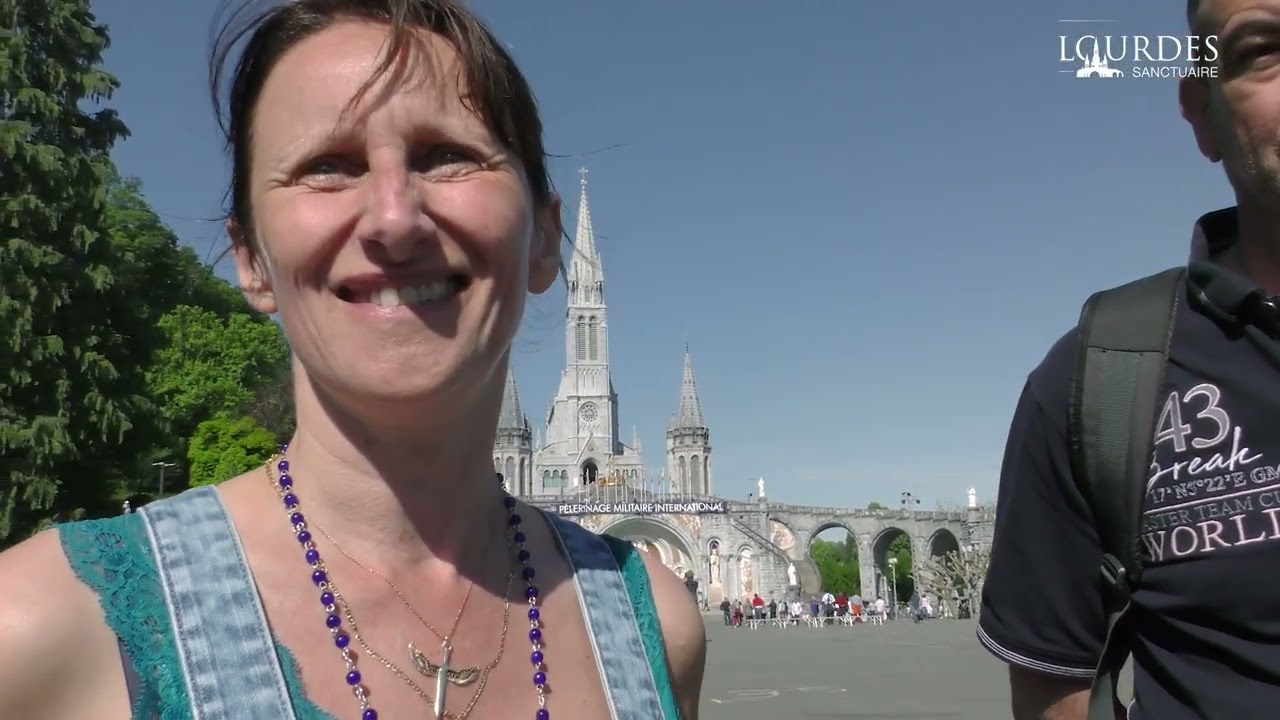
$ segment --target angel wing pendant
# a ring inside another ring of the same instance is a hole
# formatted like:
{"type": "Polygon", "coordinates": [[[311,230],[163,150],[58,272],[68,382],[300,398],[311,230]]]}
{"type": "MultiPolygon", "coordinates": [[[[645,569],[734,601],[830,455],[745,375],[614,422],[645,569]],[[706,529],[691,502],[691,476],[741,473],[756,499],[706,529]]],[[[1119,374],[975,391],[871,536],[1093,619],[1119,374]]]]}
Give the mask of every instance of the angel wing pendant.
{"type": "Polygon", "coordinates": [[[411,642],[408,647],[411,659],[418,672],[427,677],[437,677],[443,672],[447,678],[452,684],[462,687],[473,683],[479,676],[480,672],[478,668],[471,667],[456,669],[449,667],[447,658],[442,666],[434,664],[411,642]]]}

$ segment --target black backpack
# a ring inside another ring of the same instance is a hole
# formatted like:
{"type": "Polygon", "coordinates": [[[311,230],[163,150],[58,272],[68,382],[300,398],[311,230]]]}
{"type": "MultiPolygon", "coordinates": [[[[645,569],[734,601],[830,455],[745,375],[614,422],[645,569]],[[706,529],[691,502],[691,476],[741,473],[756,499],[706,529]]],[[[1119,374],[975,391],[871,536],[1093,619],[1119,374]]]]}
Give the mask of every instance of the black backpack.
{"type": "Polygon", "coordinates": [[[1120,707],[1116,694],[1116,680],[1129,655],[1131,632],[1124,620],[1129,612],[1131,595],[1141,579],[1140,526],[1146,479],[1153,459],[1153,441],[1175,313],[1184,293],[1186,268],[1177,267],[1092,296],[1084,305],[1078,327],[1080,341],[1071,398],[1070,416],[1073,475],[1093,514],[1103,553],[1100,561],[1108,628],[1104,648],[1093,676],[1088,720],[1114,720],[1120,707]]]}

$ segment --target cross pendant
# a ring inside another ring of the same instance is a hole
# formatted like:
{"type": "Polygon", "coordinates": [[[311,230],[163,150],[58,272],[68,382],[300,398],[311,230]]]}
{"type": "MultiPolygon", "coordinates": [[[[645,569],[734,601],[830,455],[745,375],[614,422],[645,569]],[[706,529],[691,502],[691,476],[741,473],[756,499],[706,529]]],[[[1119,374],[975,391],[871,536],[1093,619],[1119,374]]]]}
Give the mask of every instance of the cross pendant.
{"type": "Polygon", "coordinates": [[[436,685],[436,693],[434,703],[434,713],[436,720],[444,719],[445,705],[445,696],[449,681],[451,646],[446,640],[441,646],[441,660],[436,685]]]}

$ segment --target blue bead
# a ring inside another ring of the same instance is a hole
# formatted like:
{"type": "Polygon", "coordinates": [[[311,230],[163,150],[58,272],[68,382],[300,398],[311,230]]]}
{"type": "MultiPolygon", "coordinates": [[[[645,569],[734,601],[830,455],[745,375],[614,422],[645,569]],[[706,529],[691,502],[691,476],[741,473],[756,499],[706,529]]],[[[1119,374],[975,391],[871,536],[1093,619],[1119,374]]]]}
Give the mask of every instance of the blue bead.
{"type": "Polygon", "coordinates": [[[541,671],[536,671],[533,676],[533,681],[536,686],[541,686],[546,684],[546,676],[545,672],[541,671]]]}
{"type": "Polygon", "coordinates": [[[311,541],[312,537],[311,532],[304,530],[297,533],[297,538],[300,543],[305,544],[311,541]]]}
{"type": "Polygon", "coordinates": [[[549,720],[550,717],[549,712],[546,708],[539,708],[535,715],[535,720],[549,720]]]}
{"type": "Polygon", "coordinates": [[[542,635],[542,631],[538,628],[535,627],[530,630],[528,634],[530,641],[536,643],[541,641],[542,635]]]}
{"type": "Polygon", "coordinates": [[[296,526],[305,523],[305,518],[303,514],[299,512],[295,512],[290,515],[290,520],[291,524],[296,526]]]}
{"type": "Polygon", "coordinates": [[[362,712],[362,720],[377,720],[378,714],[376,710],[372,708],[368,708],[362,712]]]}
{"type": "Polygon", "coordinates": [[[277,469],[282,473],[288,473],[290,467],[288,459],[280,459],[277,464],[277,469]]]}
{"type": "Polygon", "coordinates": [[[293,509],[298,506],[298,498],[291,492],[285,494],[282,499],[286,508],[293,509]]]}
{"type": "Polygon", "coordinates": [[[361,673],[357,670],[350,670],[346,676],[346,681],[348,685],[354,686],[359,684],[361,680],[361,673]]]}
{"type": "Polygon", "coordinates": [[[521,516],[518,514],[511,514],[508,519],[508,525],[513,527],[521,524],[521,516]]]}
{"type": "Polygon", "coordinates": [[[332,629],[339,627],[341,623],[340,617],[336,614],[330,613],[326,618],[326,626],[332,629]]]}
{"type": "Polygon", "coordinates": [[[504,507],[509,510],[514,508],[516,505],[516,501],[514,497],[509,495],[503,498],[504,507]]]}
{"type": "Polygon", "coordinates": [[[538,589],[534,586],[530,586],[525,590],[526,598],[531,600],[538,597],[539,593],[538,589]]]}
{"type": "Polygon", "coordinates": [[[516,543],[519,544],[526,542],[526,535],[522,531],[518,531],[514,533],[512,540],[516,543]]]}
{"type": "Polygon", "coordinates": [[[534,568],[530,566],[527,566],[522,569],[522,574],[524,579],[529,580],[533,579],[536,573],[534,568]]]}
{"type": "Polygon", "coordinates": [[[532,621],[537,621],[540,617],[540,610],[536,607],[531,607],[528,611],[528,618],[532,621]]]}
{"type": "Polygon", "coordinates": [[[306,561],[310,564],[314,564],[318,562],[320,558],[319,551],[313,548],[311,548],[306,551],[305,556],[306,561]]]}
{"type": "Polygon", "coordinates": [[[322,606],[328,606],[334,604],[335,598],[332,592],[326,591],[321,594],[320,599],[322,606]]]}
{"type": "Polygon", "coordinates": [[[518,561],[522,563],[526,562],[530,559],[531,555],[528,550],[524,549],[518,550],[517,557],[518,561]]]}
{"type": "Polygon", "coordinates": [[[341,631],[335,634],[334,639],[335,646],[341,649],[346,649],[350,643],[350,636],[345,631],[341,631]]]}
{"type": "Polygon", "coordinates": [[[287,474],[282,474],[279,478],[278,482],[281,487],[288,488],[292,487],[293,483],[293,480],[291,476],[287,474]]]}
{"type": "Polygon", "coordinates": [[[530,657],[532,664],[536,666],[541,664],[544,660],[544,653],[540,650],[536,650],[531,653],[530,657]]]}
{"type": "Polygon", "coordinates": [[[321,570],[315,570],[312,575],[312,580],[316,585],[320,585],[327,581],[327,576],[325,572],[321,570]]]}

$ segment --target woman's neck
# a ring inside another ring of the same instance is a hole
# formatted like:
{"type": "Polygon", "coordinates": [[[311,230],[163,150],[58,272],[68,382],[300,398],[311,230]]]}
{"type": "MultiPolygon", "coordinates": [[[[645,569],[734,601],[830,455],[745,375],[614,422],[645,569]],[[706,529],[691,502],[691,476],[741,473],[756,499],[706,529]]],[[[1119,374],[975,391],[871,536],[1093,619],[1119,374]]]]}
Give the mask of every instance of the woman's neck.
{"type": "Polygon", "coordinates": [[[472,574],[492,560],[491,553],[502,546],[507,521],[502,488],[494,474],[491,455],[501,389],[468,405],[468,417],[451,416],[450,422],[381,429],[369,422],[345,415],[301,381],[295,394],[299,424],[286,454],[304,512],[346,548],[361,557],[378,557],[380,566],[420,567],[440,564],[453,567],[458,574],[472,574]]]}

